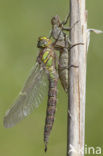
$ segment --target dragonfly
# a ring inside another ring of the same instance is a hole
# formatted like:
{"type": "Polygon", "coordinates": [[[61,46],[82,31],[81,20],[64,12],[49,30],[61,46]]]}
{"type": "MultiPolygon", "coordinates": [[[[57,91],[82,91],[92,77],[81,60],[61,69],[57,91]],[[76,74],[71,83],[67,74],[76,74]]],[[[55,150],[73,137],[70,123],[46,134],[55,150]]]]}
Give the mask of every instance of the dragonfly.
{"type": "Polygon", "coordinates": [[[61,81],[62,86],[67,94],[69,87],[69,70],[71,67],[78,68],[78,66],[74,65],[73,65],[69,63],[70,53],[69,54],[70,49],[77,45],[85,45],[82,43],[76,43],[74,44],[70,41],[69,36],[63,31],[71,31],[71,29],[80,21],[75,22],[71,28],[67,27],[64,27],[65,24],[67,24],[69,17],[69,13],[63,22],[62,23],[59,16],[58,15],[54,16],[51,20],[52,28],[51,33],[49,38],[51,38],[51,37],[55,40],[55,44],[54,48],[60,52],[59,55],[58,72],[60,81],[61,81]]]}
{"type": "Polygon", "coordinates": [[[68,36],[64,32],[63,30],[71,31],[70,30],[69,28],[64,28],[64,26],[67,22],[69,17],[69,14],[67,17],[65,21],[63,22],[61,22],[60,17],[57,15],[55,16],[51,19],[52,28],[50,38],[53,37],[53,39],[57,40],[55,47],[56,50],[59,50],[60,54],[59,56],[58,71],[60,80],[63,87],[66,93],[67,93],[69,85],[68,76],[69,72],[68,67],[69,61],[68,63],[69,57],[68,49],[69,45],[69,41],[70,43],[68,36]]]}
{"type": "Polygon", "coordinates": [[[13,127],[15,125],[20,121],[33,112],[34,108],[38,106],[42,101],[44,97],[46,92],[45,89],[48,89],[48,99],[47,106],[45,123],[44,130],[44,138],[45,148],[45,152],[47,151],[47,147],[49,136],[53,126],[54,118],[56,109],[57,95],[57,91],[58,73],[56,69],[55,54],[55,53],[54,49],[52,45],[52,41],[49,38],[45,37],[39,37],[38,41],[37,46],[40,50],[36,62],[31,71],[25,83],[23,88],[19,94],[15,102],[14,103],[6,113],[4,117],[4,127],[7,128],[13,127]]]}

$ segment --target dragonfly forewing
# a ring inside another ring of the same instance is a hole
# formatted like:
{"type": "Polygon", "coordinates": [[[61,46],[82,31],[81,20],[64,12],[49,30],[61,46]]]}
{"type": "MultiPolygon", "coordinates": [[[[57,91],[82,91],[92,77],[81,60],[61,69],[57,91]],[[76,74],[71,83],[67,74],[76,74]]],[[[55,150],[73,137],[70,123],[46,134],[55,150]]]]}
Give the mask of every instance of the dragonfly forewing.
{"type": "Polygon", "coordinates": [[[33,68],[29,76],[24,85],[24,87],[17,98],[17,99],[13,105],[6,113],[4,119],[4,125],[7,129],[8,128],[12,127],[21,120],[23,119],[33,111],[35,107],[37,107],[41,102],[42,104],[43,97],[45,97],[45,93],[47,93],[47,91],[48,85],[47,75],[44,68],[37,62],[33,68]]]}

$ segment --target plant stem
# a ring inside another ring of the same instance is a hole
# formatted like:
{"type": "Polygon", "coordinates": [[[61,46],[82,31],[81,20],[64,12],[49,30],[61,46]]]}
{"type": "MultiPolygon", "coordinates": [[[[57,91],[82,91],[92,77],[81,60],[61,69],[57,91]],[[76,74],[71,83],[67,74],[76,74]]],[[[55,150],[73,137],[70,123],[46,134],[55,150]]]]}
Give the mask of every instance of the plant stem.
{"type": "Polygon", "coordinates": [[[69,61],[69,65],[79,66],[78,67],[78,68],[71,67],[69,71],[69,85],[70,85],[68,93],[69,98],[68,101],[68,114],[67,133],[67,156],[84,156],[84,152],[85,132],[85,104],[86,84],[86,59],[87,55],[86,50],[86,41],[87,23],[85,5],[85,0],[70,0],[70,27],[72,28],[70,32],[70,41],[74,44],[78,43],[82,43],[84,44],[74,46],[74,47],[70,49],[69,56],[70,54],[69,61]],[[73,24],[77,22],[74,27],[73,24]]]}

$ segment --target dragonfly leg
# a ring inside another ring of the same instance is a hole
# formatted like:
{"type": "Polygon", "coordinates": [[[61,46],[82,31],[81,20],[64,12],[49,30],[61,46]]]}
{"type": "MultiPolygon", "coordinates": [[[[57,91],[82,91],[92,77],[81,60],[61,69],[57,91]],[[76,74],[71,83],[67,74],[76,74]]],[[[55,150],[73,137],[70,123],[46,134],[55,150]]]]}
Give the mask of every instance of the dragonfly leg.
{"type": "Polygon", "coordinates": [[[64,25],[66,25],[68,21],[68,20],[70,17],[70,12],[69,12],[65,19],[61,24],[64,25]]]}
{"type": "MultiPolygon", "coordinates": [[[[69,49],[69,51],[74,47],[78,45],[84,45],[84,43],[80,42],[80,43],[71,44],[71,47],[69,49]]],[[[70,43],[71,43],[71,40],[70,43]]],[[[68,41],[69,42],[69,41],[68,41]]]]}
{"type": "Polygon", "coordinates": [[[59,60],[57,55],[56,54],[55,52],[54,54],[54,58],[55,68],[57,71],[57,65],[59,64],[59,60]]]}
{"type": "MultiPolygon", "coordinates": [[[[57,40],[56,38],[53,44],[54,48],[56,44],[57,43],[62,32],[62,28],[58,35],[57,40]]],[[[51,35],[52,37],[52,32],[51,35]]],[[[64,34],[65,34],[65,33],[64,32],[64,34]]]]}
{"type": "Polygon", "coordinates": [[[71,27],[66,27],[62,26],[62,30],[66,31],[70,31],[71,29],[71,27]]]}
{"type": "Polygon", "coordinates": [[[64,27],[62,24],[62,30],[69,31],[71,31],[74,26],[78,23],[79,23],[79,20],[77,21],[70,27],[64,27]]]}
{"type": "Polygon", "coordinates": [[[71,67],[78,68],[80,66],[73,65],[65,66],[61,66],[59,63],[59,69],[64,69],[62,70],[67,69],[69,70],[71,67]]]}
{"type": "Polygon", "coordinates": [[[68,69],[72,68],[70,67],[78,68],[80,66],[73,65],[69,65],[68,69]]]}
{"type": "MultiPolygon", "coordinates": [[[[84,43],[79,43],[73,44],[70,40],[68,36],[67,38],[67,35],[63,32],[65,40],[65,44],[68,45],[66,42],[67,42],[72,46],[69,48],[76,46],[77,45],[81,45],[79,44],[84,45],[84,43]]],[[[69,27],[67,28],[62,27],[62,30],[71,31],[71,30],[75,25],[76,24],[80,21],[77,21],[77,23],[76,21],[70,29],[69,27]]]]}

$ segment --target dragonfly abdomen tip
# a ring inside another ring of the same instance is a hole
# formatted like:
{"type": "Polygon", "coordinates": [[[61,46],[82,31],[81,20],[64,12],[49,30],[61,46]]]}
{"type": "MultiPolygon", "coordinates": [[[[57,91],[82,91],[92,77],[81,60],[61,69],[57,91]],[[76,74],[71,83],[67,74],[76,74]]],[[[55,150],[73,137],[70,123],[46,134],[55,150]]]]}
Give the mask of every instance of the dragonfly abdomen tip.
{"type": "Polygon", "coordinates": [[[47,144],[45,144],[45,152],[47,152],[47,144]]]}

